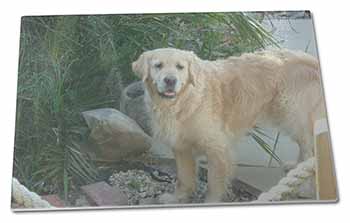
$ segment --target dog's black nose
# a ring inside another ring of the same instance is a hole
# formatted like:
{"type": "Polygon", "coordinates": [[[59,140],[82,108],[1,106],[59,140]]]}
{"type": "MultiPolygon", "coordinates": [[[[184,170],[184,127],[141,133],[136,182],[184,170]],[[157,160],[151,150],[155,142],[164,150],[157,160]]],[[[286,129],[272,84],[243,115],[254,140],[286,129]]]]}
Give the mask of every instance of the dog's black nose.
{"type": "Polygon", "coordinates": [[[177,81],[176,77],[172,76],[168,76],[164,78],[164,81],[167,86],[171,87],[175,86],[175,85],[177,81]]]}

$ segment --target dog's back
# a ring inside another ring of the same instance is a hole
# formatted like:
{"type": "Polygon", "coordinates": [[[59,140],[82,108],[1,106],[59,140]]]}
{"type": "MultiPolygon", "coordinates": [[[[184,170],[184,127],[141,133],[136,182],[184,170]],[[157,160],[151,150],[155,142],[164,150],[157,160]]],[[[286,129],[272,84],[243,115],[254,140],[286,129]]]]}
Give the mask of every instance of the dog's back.
{"type": "MultiPolygon", "coordinates": [[[[221,116],[226,130],[231,131],[236,134],[243,133],[250,128],[257,124],[268,124],[279,129],[289,135],[298,143],[302,151],[301,160],[312,155],[312,143],[313,125],[315,121],[325,115],[324,100],[322,90],[320,73],[318,61],[312,56],[300,51],[280,50],[266,51],[244,54],[239,57],[231,57],[227,59],[214,62],[217,67],[224,67],[212,78],[221,80],[222,102],[213,104],[222,105],[222,112],[221,116]]],[[[213,81],[207,81],[207,84],[214,83],[213,81]]]]}
{"type": "Polygon", "coordinates": [[[271,54],[281,60],[282,64],[280,72],[280,79],[277,84],[277,89],[276,94],[268,105],[263,117],[263,121],[267,120],[281,131],[285,132],[298,143],[301,151],[299,161],[304,160],[313,155],[313,127],[316,120],[325,116],[325,108],[321,80],[319,65],[317,59],[305,53],[298,51],[280,50],[282,51],[272,51],[271,54]]]}

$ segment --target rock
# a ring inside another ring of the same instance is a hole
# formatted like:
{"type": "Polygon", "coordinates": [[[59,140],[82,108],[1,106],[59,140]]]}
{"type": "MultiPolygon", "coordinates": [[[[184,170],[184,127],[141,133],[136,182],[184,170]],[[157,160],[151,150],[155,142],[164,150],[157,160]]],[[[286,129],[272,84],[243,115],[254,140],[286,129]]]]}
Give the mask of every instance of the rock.
{"type": "Polygon", "coordinates": [[[124,89],[122,93],[120,104],[120,110],[125,114],[137,122],[140,126],[148,135],[152,135],[151,132],[151,125],[150,116],[145,106],[144,99],[144,86],[142,81],[140,81],[131,84],[124,89]]]}
{"type": "Polygon", "coordinates": [[[75,207],[86,207],[91,206],[91,205],[87,199],[86,197],[87,196],[81,195],[75,200],[75,207]]]}
{"type": "Polygon", "coordinates": [[[90,138],[98,147],[97,156],[98,157],[108,160],[120,160],[128,156],[140,154],[148,151],[152,144],[152,140],[139,126],[136,122],[124,114],[115,109],[109,108],[104,108],[83,112],[82,114],[91,131],[90,138]]]}
{"type": "Polygon", "coordinates": [[[141,192],[139,195],[143,198],[145,198],[147,196],[147,192],[141,192]]]}
{"type": "Polygon", "coordinates": [[[83,186],[81,188],[87,197],[87,199],[92,205],[101,206],[110,206],[123,205],[127,205],[128,203],[128,199],[126,195],[120,190],[119,191],[117,187],[112,187],[107,184],[107,183],[102,181],[97,183],[92,184],[83,186]]]}
{"type": "Polygon", "coordinates": [[[171,147],[167,146],[167,145],[162,143],[162,142],[155,140],[153,140],[152,145],[152,147],[150,149],[150,153],[156,158],[170,159],[174,159],[174,156],[171,147]]]}
{"type": "Polygon", "coordinates": [[[170,175],[173,178],[177,177],[176,176],[176,163],[175,159],[161,158],[159,159],[153,159],[152,162],[151,167],[152,167],[157,170],[153,172],[153,174],[158,177],[162,177],[161,176],[160,172],[166,173],[170,175]]]}
{"type": "MultiPolygon", "coordinates": [[[[139,81],[133,83],[129,85],[123,90],[120,103],[120,111],[127,115],[129,117],[136,121],[145,132],[146,133],[151,136],[152,134],[151,120],[150,115],[146,107],[144,100],[144,95],[145,91],[143,81],[139,81]]],[[[155,157],[164,158],[174,158],[173,154],[170,147],[158,141],[153,141],[150,151],[155,157]]]]}

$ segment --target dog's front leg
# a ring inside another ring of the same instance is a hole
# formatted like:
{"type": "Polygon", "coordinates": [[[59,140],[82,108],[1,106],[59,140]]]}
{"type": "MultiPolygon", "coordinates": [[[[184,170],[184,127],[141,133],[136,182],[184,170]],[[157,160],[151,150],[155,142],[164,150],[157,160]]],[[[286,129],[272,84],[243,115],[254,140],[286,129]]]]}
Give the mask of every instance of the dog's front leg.
{"type": "Polygon", "coordinates": [[[208,166],[208,190],[206,198],[206,202],[210,203],[222,201],[227,191],[227,187],[231,180],[233,176],[233,168],[232,159],[230,153],[229,154],[228,149],[220,146],[215,146],[217,147],[212,148],[207,152],[208,166]]]}
{"type": "Polygon", "coordinates": [[[168,204],[171,203],[188,203],[192,195],[196,188],[196,166],[191,149],[183,145],[181,146],[177,145],[173,150],[176,162],[177,179],[176,183],[175,192],[174,194],[164,193],[159,199],[160,203],[168,204]]]}
{"type": "Polygon", "coordinates": [[[195,190],[196,188],[196,170],[195,161],[193,157],[191,149],[187,149],[182,147],[174,150],[175,160],[176,158],[177,178],[176,187],[175,191],[175,195],[178,201],[182,203],[185,203],[189,201],[189,199],[195,190]]]}

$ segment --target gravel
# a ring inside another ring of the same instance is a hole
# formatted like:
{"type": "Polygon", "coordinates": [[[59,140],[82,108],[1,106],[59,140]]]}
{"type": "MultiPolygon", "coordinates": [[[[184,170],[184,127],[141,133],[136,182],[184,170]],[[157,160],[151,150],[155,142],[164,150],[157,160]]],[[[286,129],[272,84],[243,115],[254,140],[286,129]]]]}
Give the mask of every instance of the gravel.
{"type": "Polygon", "coordinates": [[[113,186],[117,187],[126,194],[129,200],[129,205],[135,205],[147,203],[148,204],[153,202],[157,203],[157,199],[152,198],[158,198],[160,194],[167,193],[173,193],[175,188],[175,177],[159,176],[157,171],[155,171],[151,174],[142,170],[129,170],[125,172],[122,171],[113,173],[109,179],[109,183],[113,186]],[[153,179],[156,177],[157,180],[153,179]]]}
{"type": "MultiPolygon", "coordinates": [[[[151,173],[136,169],[132,170],[115,172],[109,177],[109,183],[113,186],[117,187],[126,194],[130,205],[144,205],[159,204],[158,197],[165,193],[173,193],[175,188],[175,182],[176,176],[172,175],[165,176],[163,175],[160,176],[158,171],[154,171],[151,173]]],[[[234,183],[229,189],[224,202],[248,202],[256,199],[256,196],[249,193],[245,185],[234,183]]],[[[197,186],[197,191],[193,195],[191,202],[194,203],[203,203],[205,198],[205,194],[207,190],[206,178],[198,181],[197,186]]]]}

